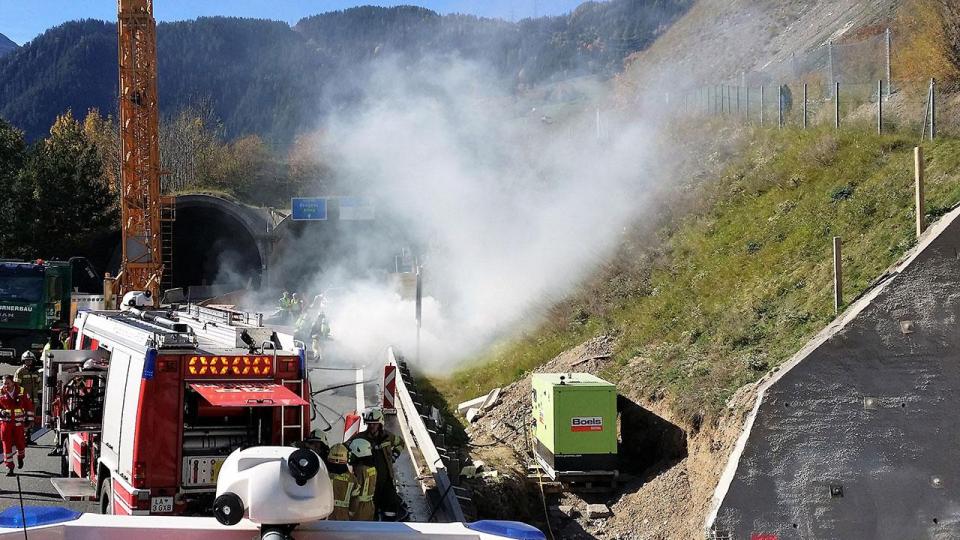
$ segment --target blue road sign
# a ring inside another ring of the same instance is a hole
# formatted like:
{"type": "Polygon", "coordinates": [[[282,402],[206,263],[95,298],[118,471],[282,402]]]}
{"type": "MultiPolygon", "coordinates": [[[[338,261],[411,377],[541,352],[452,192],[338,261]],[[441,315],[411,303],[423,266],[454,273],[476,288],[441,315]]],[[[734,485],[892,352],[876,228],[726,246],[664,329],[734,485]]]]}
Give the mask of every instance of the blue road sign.
{"type": "Polygon", "coordinates": [[[327,198],[292,198],[291,204],[292,212],[292,219],[295,221],[314,221],[327,219],[327,198]]]}

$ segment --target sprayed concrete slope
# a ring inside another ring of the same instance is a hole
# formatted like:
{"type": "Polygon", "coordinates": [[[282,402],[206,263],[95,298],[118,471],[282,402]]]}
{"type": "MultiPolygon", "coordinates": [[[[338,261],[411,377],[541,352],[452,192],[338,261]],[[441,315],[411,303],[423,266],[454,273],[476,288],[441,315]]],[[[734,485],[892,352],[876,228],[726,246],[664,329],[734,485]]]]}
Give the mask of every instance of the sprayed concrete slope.
{"type": "Polygon", "coordinates": [[[780,369],[761,384],[756,401],[717,488],[707,527],[713,527],[716,538],[839,539],[960,539],[960,271],[960,208],[951,211],[925,233],[920,243],[869,290],[780,369]]]}

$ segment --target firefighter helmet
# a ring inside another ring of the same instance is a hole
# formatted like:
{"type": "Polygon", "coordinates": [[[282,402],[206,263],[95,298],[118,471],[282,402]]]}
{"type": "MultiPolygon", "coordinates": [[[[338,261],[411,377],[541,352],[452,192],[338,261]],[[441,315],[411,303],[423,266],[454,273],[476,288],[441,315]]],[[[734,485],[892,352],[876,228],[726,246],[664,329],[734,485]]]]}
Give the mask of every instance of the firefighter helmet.
{"type": "Polygon", "coordinates": [[[371,457],[373,455],[372,450],[372,445],[366,439],[360,438],[354,438],[349,444],[349,448],[352,455],[357,458],[371,457]]]}
{"type": "Polygon", "coordinates": [[[330,463],[347,465],[349,455],[349,451],[346,445],[339,443],[331,447],[328,458],[330,463]]]}
{"type": "Polygon", "coordinates": [[[28,361],[33,361],[37,360],[35,355],[32,351],[28,350],[21,355],[21,360],[24,364],[28,361]]]}
{"type": "Polygon", "coordinates": [[[323,430],[319,429],[313,429],[310,433],[304,442],[319,442],[323,444],[328,446],[328,439],[326,434],[323,430]]]}
{"type": "Polygon", "coordinates": [[[369,424],[383,424],[384,420],[384,416],[381,407],[368,407],[362,410],[362,416],[364,423],[369,424]]]}

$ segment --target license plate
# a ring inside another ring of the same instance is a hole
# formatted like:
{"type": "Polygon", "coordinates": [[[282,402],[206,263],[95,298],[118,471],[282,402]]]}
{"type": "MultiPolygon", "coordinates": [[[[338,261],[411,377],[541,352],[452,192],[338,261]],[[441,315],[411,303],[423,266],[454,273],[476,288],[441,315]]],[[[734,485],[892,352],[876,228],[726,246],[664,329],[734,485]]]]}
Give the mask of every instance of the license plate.
{"type": "Polygon", "coordinates": [[[15,355],[15,351],[12,349],[0,349],[0,357],[8,357],[13,358],[15,355]]]}
{"type": "Polygon", "coordinates": [[[173,497],[151,497],[151,508],[150,510],[151,514],[158,513],[169,513],[173,512],[173,497]]]}

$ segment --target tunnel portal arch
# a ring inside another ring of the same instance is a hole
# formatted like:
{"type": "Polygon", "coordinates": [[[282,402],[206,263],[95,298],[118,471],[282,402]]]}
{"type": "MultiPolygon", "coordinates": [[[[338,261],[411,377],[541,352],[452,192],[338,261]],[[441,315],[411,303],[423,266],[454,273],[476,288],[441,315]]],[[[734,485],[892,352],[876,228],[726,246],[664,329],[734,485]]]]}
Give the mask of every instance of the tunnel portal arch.
{"type": "Polygon", "coordinates": [[[269,235],[270,224],[268,211],[211,195],[180,195],[176,199],[176,219],[173,230],[172,287],[220,286],[225,292],[242,288],[253,289],[259,288],[264,281],[270,246],[269,235]]]}

